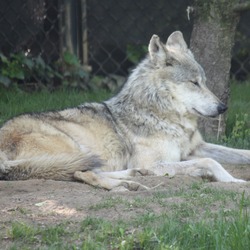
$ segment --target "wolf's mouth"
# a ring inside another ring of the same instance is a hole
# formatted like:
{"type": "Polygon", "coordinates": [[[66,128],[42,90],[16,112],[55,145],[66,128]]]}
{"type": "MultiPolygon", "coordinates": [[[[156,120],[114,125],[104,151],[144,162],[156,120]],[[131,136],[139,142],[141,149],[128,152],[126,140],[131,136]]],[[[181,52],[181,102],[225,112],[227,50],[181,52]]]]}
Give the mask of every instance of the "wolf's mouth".
{"type": "Polygon", "coordinates": [[[218,114],[212,115],[205,115],[200,112],[194,108],[192,109],[194,110],[197,115],[198,113],[198,116],[205,117],[207,117],[214,118],[218,116],[218,114]]]}

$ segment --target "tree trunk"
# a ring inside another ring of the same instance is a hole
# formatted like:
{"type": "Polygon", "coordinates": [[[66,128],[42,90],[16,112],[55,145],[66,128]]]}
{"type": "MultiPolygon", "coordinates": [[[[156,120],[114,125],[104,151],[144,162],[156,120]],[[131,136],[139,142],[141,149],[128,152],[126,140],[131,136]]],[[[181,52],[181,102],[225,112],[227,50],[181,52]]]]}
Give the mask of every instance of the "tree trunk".
{"type": "MultiPolygon", "coordinates": [[[[220,100],[227,104],[227,102],[229,91],[229,74],[231,63],[231,53],[234,43],[234,39],[236,27],[239,20],[239,14],[234,11],[234,7],[240,0],[194,0],[194,24],[190,42],[190,46],[197,61],[201,64],[205,71],[207,79],[207,85],[210,90],[217,95],[220,100]]],[[[214,138],[225,132],[225,115],[221,115],[218,119],[201,119],[199,125],[201,133],[207,138],[214,138]]]]}

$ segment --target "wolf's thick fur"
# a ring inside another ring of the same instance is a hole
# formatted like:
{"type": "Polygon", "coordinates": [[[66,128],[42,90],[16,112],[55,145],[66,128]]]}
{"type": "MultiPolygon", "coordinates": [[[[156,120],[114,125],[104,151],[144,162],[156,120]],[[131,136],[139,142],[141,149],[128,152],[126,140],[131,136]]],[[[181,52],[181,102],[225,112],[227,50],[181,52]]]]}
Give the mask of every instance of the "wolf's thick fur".
{"type": "Polygon", "coordinates": [[[7,180],[18,180],[32,178],[42,178],[60,180],[80,180],[92,185],[110,189],[119,186],[124,186],[129,189],[136,189],[142,185],[127,179],[137,173],[142,175],[153,174],[159,175],[172,174],[183,174],[213,178],[217,181],[232,182],[240,182],[244,181],[231,176],[219,163],[250,164],[250,151],[233,149],[211,144],[205,143],[197,129],[197,116],[214,117],[226,111],[226,106],[217,99],[207,88],[205,84],[206,79],[203,69],[195,60],[191,52],[188,48],[181,33],[177,31],[170,35],[165,46],[160,40],[158,36],[153,35],[149,44],[149,54],[135,69],[120,92],[108,101],[101,103],[87,103],[77,107],[54,112],[35,114],[25,114],[14,118],[6,122],[0,130],[0,178],[7,180]]]}

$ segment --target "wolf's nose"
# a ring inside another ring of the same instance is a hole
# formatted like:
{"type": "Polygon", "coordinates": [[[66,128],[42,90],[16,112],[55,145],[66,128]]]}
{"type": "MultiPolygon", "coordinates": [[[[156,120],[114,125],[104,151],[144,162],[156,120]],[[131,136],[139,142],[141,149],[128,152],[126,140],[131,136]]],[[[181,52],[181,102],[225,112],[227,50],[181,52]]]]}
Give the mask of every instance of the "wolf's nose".
{"type": "Polygon", "coordinates": [[[227,106],[225,104],[221,103],[220,103],[217,108],[218,113],[221,114],[223,113],[227,110],[227,106]]]}

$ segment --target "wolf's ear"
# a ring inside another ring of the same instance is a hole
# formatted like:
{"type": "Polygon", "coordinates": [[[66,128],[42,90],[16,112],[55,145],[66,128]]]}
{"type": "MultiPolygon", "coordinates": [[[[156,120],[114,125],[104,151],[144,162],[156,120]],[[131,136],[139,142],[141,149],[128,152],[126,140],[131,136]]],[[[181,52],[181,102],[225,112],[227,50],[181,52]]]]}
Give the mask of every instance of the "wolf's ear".
{"type": "Polygon", "coordinates": [[[149,43],[148,49],[149,53],[151,59],[155,60],[160,57],[165,57],[165,53],[164,46],[161,42],[159,37],[157,35],[153,35],[149,43]]]}
{"type": "Polygon", "coordinates": [[[166,43],[166,46],[167,50],[172,51],[177,51],[186,52],[188,51],[188,47],[185,41],[181,32],[179,31],[174,31],[169,37],[166,43]]]}

